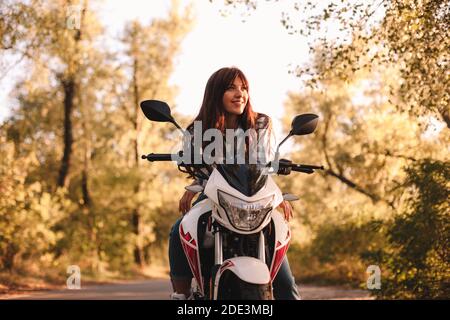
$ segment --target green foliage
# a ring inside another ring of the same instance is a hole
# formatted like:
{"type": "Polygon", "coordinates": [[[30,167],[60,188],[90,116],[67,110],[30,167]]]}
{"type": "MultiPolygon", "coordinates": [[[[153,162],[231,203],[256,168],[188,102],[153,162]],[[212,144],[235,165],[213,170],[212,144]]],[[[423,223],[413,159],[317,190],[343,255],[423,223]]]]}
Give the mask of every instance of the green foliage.
{"type": "MultiPolygon", "coordinates": [[[[144,258],[140,266],[153,263],[165,248],[170,226],[175,220],[178,213],[175,199],[187,182],[172,163],[152,165],[140,159],[141,154],[152,152],[171,152],[175,147],[173,128],[162,124],[152,124],[142,116],[138,103],[145,99],[159,99],[173,102],[176,90],[169,82],[182,40],[193,24],[189,7],[180,8],[175,1],[166,17],[154,19],[147,24],[130,21],[123,31],[121,51],[114,51],[97,40],[105,35],[91,1],[6,1],[1,4],[0,32],[1,44],[0,58],[7,60],[10,54],[19,55],[26,63],[27,71],[25,76],[18,80],[11,96],[18,101],[9,118],[0,127],[1,150],[0,169],[0,268],[15,271],[24,264],[39,274],[39,268],[55,268],[64,276],[66,267],[71,264],[79,265],[85,275],[115,271],[128,272],[136,266],[136,247],[144,258]],[[58,175],[67,144],[65,137],[68,118],[71,122],[72,147],[64,188],[58,188],[58,175]],[[80,28],[69,28],[65,25],[70,4],[82,7],[80,28]],[[69,99],[74,109],[69,115],[65,114],[69,99]]],[[[187,121],[174,112],[174,116],[182,123],[187,121]]]]}
{"type": "Polygon", "coordinates": [[[329,263],[347,255],[364,255],[367,250],[371,250],[371,247],[382,247],[382,238],[378,239],[374,239],[376,234],[381,234],[380,229],[382,222],[380,221],[371,221],[362,225],[357,225],[356,223],[348,222],[342,225],[325,225],[320,227],[314,240],[311,246],[312,253],[315,255],[320,262],[329,263]]]}
{"type": "Polygon", "coordinates": [[[406,172],[408,176],[405,182],[408,192],[409,209],[397,216],[388,231],[389,247],[384,254],[384,264],[387,268],[385,272],[387,277],[382,283],[382,291],[379,297],[388,298],[410,298],[421,299],[448,298],[450,294],[449,288],[450,282],[450,256],[449,252],[450,234],[450,207],[448,199],[450,198],[450,166],[449,162],[438,161],[430,159],[425,159],[407,168],[406,172]]]}
{"type": "MultiPolygon", "coordinates": [[[[295,70],[310,85],[289,95],[284,122],[287,128],[293,116],[300,113],[313,112],[320,116],[320,125],[313,135],[296,138],[288,158],[301,163],[325,165],[326,171],[309,176],[296,174],[278,179],[283,191],[299,194],[301,201],[295,204],[294,241],[289,253],[292,268],[298,279],[357,284],[365,283],[367,265],[378,264],[383,272],[381,298],[449,298],[449,199],[448,129],[433,135],[425,129],[431,116],[440,116],[449,126],[448,63],[448,1],[385,0],[378,2],[311,1],[292,2],[293,9],[281,18],[288,32],[310,37],[310,48],[314,55],[310,63],[295,70]],[[337,21],[341,27],[338,38],[329,38],[330,21],[337,21]],[[299,11],[305,12],[299,26],[292,15],[299,11]]],[[[155,98],[173,102],[177,89],[169,85],[180,43],[193,22],[188,11],[181,15],[175,4],[168,16],[145,25],[136,21],[128,23],[121,38],[123,51],[111,52],[98,41],[104,31],[90,5],[83,12],[81,30],[61,27],[66,18],[67,6],[82,2],[59,0],[55,1],[4,1],[0,6],[0,57],[15,54],[25,60],[29,71],[16,85],[12,94],[18,102],[11,117],[0,126],[0,269],[15,270],[29,263],[38,268],[56,267],[64,274],[68,264],[78,264],[85,272],[129,271],[138,264],[152,264],[163,260],[169,229],[178,216],[177,201],[187,182],[170,163],[149,164],[140,160],[140,154],[150,152],[171,152],[177,147],[171,141],[179,138],[166,124],[145,121],[138,107],[139,100],[155,98]],[[68,91],[66,85],[72,81],[73,109],[71,117],[73,141],[70,165],[64,189],[56,187],[64,149],[64,109],[68,91]]],[[[258,9],[255,0],[225,0],[224,4],[251,10],[258,9]]]]}
{"type": "MultiPolygon", "coordinates": [[[[436,106],[447,99],[445,80],[435,81],[445,76],[445,71],[431,56],[445,56],[440,43],[418,39],[410,27],[411,21],[403,23],[404,16],[393,14],[401,1],[389,1],[392,3],[382,24],[375,27],[368,36],[361,28],[345,29],[354,32],[351,43],[322,42],[314,45],[314,61],[307,66],[311,72],[311,86],[299,93],[291,93],[285,124],[289,122],[293,115],[312,111],[322,118],[316,134],[305,139],[291,157],[302,163],[326,163],[327,169],[321,180],[317,177],[300,178],[284,183],[291,192],[301,192],[300,197],[303,201],[299,219],[311,234],[310,239],[303,239],[294,250],[300,258],[297,267],[300,278],[346,283],[364,282],[367,265],[379,265],[383,273],[381,292],[373,291],[383,298],[448,298],[448,243],[448,183],[448,129],[428,138],[424,132],[428,117],[416,117],[422,114],[436,114],[446,121],[447,101],[444,108],[436,106]],[[354,226],[377,221],[382,227],[375,237],[380,240],[373,244],[363,239],[373,239],[374,234],[369,229],[360,234],[354,226]],[[401,35],[401,41],[386,41],[388,35],[401,35]],[[429,51],[431,55],[426,57],[420,54],[421,50],[429,51]],[[423,90],[437,93],[432,99],[423,90]],[[405,113],[409,106],[413,106],[412,112],[405,113]],[[430,165],[421,167],[425,163],[435,163],[434,167],[430,165]],[[428,63],[426,70],[418,66],[428,63]]],[[[435,32],[438,38],[449,30],[443,30],[438,18],[433,22],[429,12],[418,14],[419,32],[435,32]]],[[[428,6],[440,11],[441,2],[425,2],[414,6],[406,5],[403,12],[418,12],[428,6]]],[[[315,19],[325,25],[324,18],[320,13],[307,28],[310,32],[315,19]]],[[[343,11],[335,11],[333,15],[345,22],[343,11]]],[[[358,20],[358,14],[348,19],[358,20]]],[[[348,9],[354,5],[342,5],[348,9]]]]}
{"type": "Polygon", "coordinates": [[[450,23],[448,19],[449,9],[449,0],[412,1],[408,0],[388,0],[371,2],[363,1],[339,3],[330,0],[323,2],[304,2],[298,5],[297,9],[302,12],[308,12],[300,22],[292,14],[288,14],[284,24],[287,29],[309,35],[311,52],[319,46],[325,48],[319,58],[325,69],[319,70],[305,66],[300,67],[295,71],[298,76],[311,75],[310,84],[314,86],[317,81],[325,79],[329,73],[334,73],[344,79],[351,79],[358,70],[371,67],[376,64],[396,65],[399,69],[401,87],[399,91],[391,90],[389,94],[391,99],[400,110],[407,111],[415,115],[430,114],[439,114],[450,129],[450,96],[447,89],[449,82],[446,72],[448,68],[449,56],[448,52],[450,23]],[[330,21],[339,28],[337,35],[330,35],[330,21]]]}
{"type": "MultiPolygon", "coordinates": [[[[399,110],[409,112],[415,115],[438,114],[450,129],[450,102],[448,68],[449,62],[450,28],[449,12],[450,4],[448,0],[431,0],[415,1],[411,0],[349,1],[326,0],[328,1],[293,1],[282,13],[280,20],[288,33],[299,35],[299,40],[307,42],[311,53],[315,53],[318,47],[322,49],[315,62],[297,66],[292,72],[306,81],[309,86],[317,88],[323,80],[334,74],[344,80],[351,80],[360,69],[369,68],[378,64],[394,65],[398,67],[401,78],[400,82],[401,86],[400,90],[391,90],[388,94],[399,110]]],[[[246,11],[257,10],[257,0],[226,0],[223,4],[246,11]]],[[[282,5],[277,1],[269,1],[274,5],[282,5]]]]}
{"type": "Polygon", "coordinates": [[[373,252],[381,249],[386,245],[385,234],[386,230],[381,221],[370,221],[363,223],[349,220],[337,225],[335,224],[321,225],[315,233],[314,237],[309,243],[303,244],[294,244],[289,250],[289,255],[294,274],[298,280],[307,282],[324,283],[330,283],[355,286],[364,285],[366,280],[366,270],[368,265],[373,264],[377,265],[381,262],[374,257],[373,252]],[[370,259],[366,258],[371,255],[370,259]]]}
{"type": "MultiPolygon", "coordinates": [[[[424,136],[419,119],[397,112],[395,106],[382,98],[385,82],[372,81],[369,91],[359,84],[375,77],[392,81],[392,73],[381,67],[378,71],[373,66],[372,71],[358,72],[359,77],[348,84],[338,78],[330,78],[320,83],[324,90],[308,90],[299,94],[291,94],[286,122],[295,114],[313,111],[321,116],[322,122],[315,134],[303,140],[300,151],[292,152],[291,157],[301,163],[326,163],[327,172],[321,176],[291,177],[284,183],[290,192],[298,193],[303,201],[298,211],[303,228],[311,229],[311,238],[299,244],[297,270],[300,279],[330,281],[336,283],[363,283],[366,276],[365,270],[371,264],[379,265],[382,271],[387,273],[395,265],[398,271],[407,268],[400,278],[409,281],[410,286],[418,285],[411,283],[411,262],[395,249],[397,234],[415,248],[415,260],[422,255],[434,263],[435,275],[434,286],[442,287],[446,284],[442,271],[447,267],[429,247],[440,242],[439,248],[448,248],[448,209],[443,207],[442,200],[448,198],[448,186],[444,187],[444,176],[449,174],[443,169],[448,152],[445,146],[448,140],[448,132],[444,131],[432,140],[424,136]],[[413,212],[429,206],[439,208],[446,218],[433,225],[436,229],[427,242],[420,238],[430,236],[430,230],[423,230],[430,222],[407,224],[407,230],[397,224],[406,212],[413,212]],[[413,175],[411,169],[430,158],[442,165],[430,174],[430,179],[425,179],[426,175],[413,175]],[[419,205],[408,197],[408,188],[419,181],[426,205],[419,205]],[[366,100],[363,105],[352,99],[352,95],[361,95],[361,89],[366,100]],[[357,226],[371,226],[375,222],[382,225],[379,231],[357,226]],[[433,182],[434,175],[441,176],[439,185],[433,182]],[[444,242],[441,237],[447,237],[444,242]]],[[[382,279],[383,297],[424,297],[398,281],[382,279]]],[[[441,292],[441,298],[449,294],[441,292]]]]}
{"type": "Polygon", "coordinates": [[[2,156],[0,162],[0,269],[12,270],[20,266],[23,260],[34,260],[46,263],[52,260],[51,248],[63,235],[59,232],[55,231],[51,228],[64,217],[64,213],[70,206],[70,202],[65,199],[63,190],[53,193],[46,192],[40,182],[26,183],[31,168],[39,164],[34,153],[26,156],[18,156],[13,143],[7,141],[4,136],[0,135],[0,152],[2,156]]]}

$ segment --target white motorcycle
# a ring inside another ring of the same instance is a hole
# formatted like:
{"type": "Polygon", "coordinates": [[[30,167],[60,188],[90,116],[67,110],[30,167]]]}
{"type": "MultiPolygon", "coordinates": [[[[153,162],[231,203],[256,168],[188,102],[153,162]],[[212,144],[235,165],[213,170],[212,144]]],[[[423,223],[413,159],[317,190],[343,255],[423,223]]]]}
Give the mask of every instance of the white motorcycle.
{"type": "MultiPolygon", "coordinates": [[[[204,199],[197,202],[183,218],[179,228],[181,242],[195,280],[193,295],[194,299],[229,300],[273,300],[272,284],[288,249],[291,237],[290,229],[282,214],[275,209],[284,200],[293,201],[298,200],[297,196],[282,193],[265,169],[274,167],[272,162],[265,166],[248,164],[218,164],[210,175],[205,187],[196,185],[185,188],[194,192],[204,192],[204,199]]],[[[305,135],[314,132],[318,121],[318,116],[313,114],[303,114],[295,117],[292,123],[291,130],[287,137],[278,145],[275,158],[278,162],[277,170],[273,173],[286,175],[294,171],[310,174],[324,166],[299,165],[283,158],[278,161],[279,147],[292,135],[305,135]]],[[[141,109],[149,120],[161,122],[172,122],[184,135],[184,130],[178,125],[171,115],[169,106],[165,103],[157,100],[141,101],[141,109]]],[[[194,177],[202,177],[201,164],[188,164],[178,161],[179,170],[194,177]]],[[[172,154],[151,154],[141,156],[149,161],[172,161],[177,158],[172,154]]]]}

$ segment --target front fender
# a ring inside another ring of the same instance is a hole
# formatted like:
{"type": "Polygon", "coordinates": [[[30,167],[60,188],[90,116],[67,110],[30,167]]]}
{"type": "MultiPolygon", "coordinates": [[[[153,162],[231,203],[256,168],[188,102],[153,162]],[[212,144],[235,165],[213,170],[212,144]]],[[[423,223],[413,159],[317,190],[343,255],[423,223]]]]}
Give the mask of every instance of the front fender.
{"type": "Polygon", "coordinates": [[[220,278],[225,271],[228,270],[232,272],[239,278],[243,281],[254,284],[268,284],[271,280],[269,269],[268,270],[267,265],[260,260],[252,257],[236,257],[225,260],[222,265],[219,269],[216,276],[215,280],[214,293],[214,299],[217,299],[218,289],[220,278]]]}

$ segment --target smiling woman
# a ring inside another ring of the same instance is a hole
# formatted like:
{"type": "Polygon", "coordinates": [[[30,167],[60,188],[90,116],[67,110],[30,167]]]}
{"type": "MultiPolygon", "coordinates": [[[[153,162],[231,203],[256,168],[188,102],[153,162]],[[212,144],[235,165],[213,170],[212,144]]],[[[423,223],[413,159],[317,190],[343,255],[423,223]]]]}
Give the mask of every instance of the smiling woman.
{"type": "MultiPolygon", "coordinates": [[[[240,127],[245,130],[255,128],[256,118],[257,114],[253,110],[252,104],[249,97],[248,90],[249,87],[247,79],[243,72],[237,68],[221,68],[211,75],[207,83],[204,94],[202,105],[198,114],[194,121],[201,121],[203,134],[207,129],[216,128],[225,134],[225,129],[235,129],[240,127]]],[[[192,128],[193,124],[191,124],[188,129],[192,128]]]]}
{"type": "MultiPolygon", "coordinates": [[[[270,131],[271,121],[267,115],[253,111],[248,89],[249,85],[246,77],[242,71],[234,66],[230,68],[222,68],[213,73],[207,82],[201,109],[194,122],[188,126],[187,131],[192,132],[194,124],[201,121],[202,133],[211,129],[215,129],[223,134],[230,129],[266,129],[270,131]]],[[[181,218],[175,222],[170,233],[169,246],[170,273],[174,291],[172,298],[181,299],[188,297],[190,293],[191,281],[193,274],[182,248],[179,231],[181,218]]],[[[273,282],[274,293],[275,299],[294,300],[300,299],[297,288],[286,257],[284,259],[280,269],[273,282]]],[[[180,200],[179,209],[184,216],[190,209],[195,193],[187,189],[180,200]]],[[[217,164],[213,164],[202,170],[206,179],[197,179],[192,185],[204,185],[217,164]]],[[[292,215],[292,208],[288,202],[282,201],[280,207],[288,221],[292,215]]],[[[247,153],[250,144],[247,140],[243,145],[237,145],[236,149],[240,147],[245,148],[246,162],[248,158],[247,153]]],[[[204,198],[203,193],[196,199],[196,203],[204,198]]],[[[208,143],[203,142],[202,147],[206,150],[208,143]]],[[[194,146],[194,153],[199,152],[194,146]]],[[[259,135],[256,139],[263,139],[259,135]]]]}
{"type": "Polygon", "coordinates": [[[232,84],[228,87],[223,96],[223,102],[224,108],[227,113],[227,119],[231,122],[226,124],[226,128],[234,128],[237,122],[238,116],[242,114],[247,103],[249,98],[247,85],[239,75],[234,80],[232,84]]]}

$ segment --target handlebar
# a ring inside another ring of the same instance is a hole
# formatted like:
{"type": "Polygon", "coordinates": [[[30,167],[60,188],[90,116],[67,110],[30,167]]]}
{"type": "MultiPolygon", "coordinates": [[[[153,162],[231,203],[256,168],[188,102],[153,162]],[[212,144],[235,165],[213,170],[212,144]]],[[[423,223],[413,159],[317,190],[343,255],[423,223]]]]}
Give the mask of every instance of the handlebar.
{"type": "Polygon", "coordinates": [[[284,175],[288,175],[292,171],[300,172],[310,174],[314,173],[314,170],[324,170],[324,167],[322,166],[309,165],[299,164],[292,163],[292,161],[285,159],[280,159],[279,164],[278,174],[284,175]]]}
{"type": "Polygon", "coordinates": [[[314,170],[312,169],[300,168],[296,168],[294,167],[289,169],[292,171],[293,171],[305,173],[310,174],[314,173],[314,170]]]}
{"type": "Polygon", "coordinates": [[[292,164],[292,169],[296,168],[303,169],[320,170],[324,170],[324,166],[307,165],[299,164],[292,164]]]}
{"type": "MultiPolygon", "coordinates": [[[[292,171],[305,173],[309,174],[314,173],[314,170],[324,170],[324,166],[320,166],[299,164],[292,163],[292,161],[285,159],[280,159],[279,164],[279,168],[277,173],[283,175],[288,175],[292,171]]],[[[151,153],[147,155],[142,155],[141,158],[152,162],[155,161],[176,161],[173,159],[177,159],[177,156],[182,156],[182,151],[178,154],[159,154],[151,153]]],[[[191,165],[194,167],[197,165],[191,165]]]]}
{"type": "Polygon", "coordinates": [[[152,162],[155,161],[172,161],[178,155],[174,154],[159,154],[151,153],[147,155],[142,155],[141,158],[152,162]]]}
{"type": "Polygon", "coordinates": [[[301,172],[309,174],[314,173],[314,170],[323,170],[324,168],[325,167],[321,166],[305,165],[297,164],[291,164],[293,165],[289,167],[292,171],[301,172]]]}

